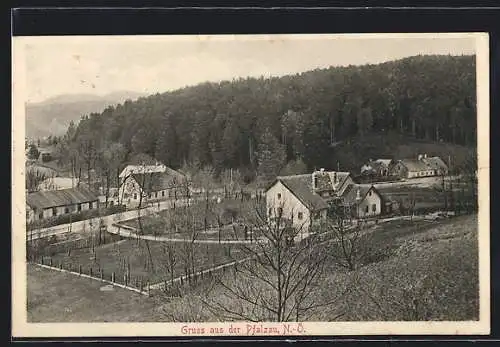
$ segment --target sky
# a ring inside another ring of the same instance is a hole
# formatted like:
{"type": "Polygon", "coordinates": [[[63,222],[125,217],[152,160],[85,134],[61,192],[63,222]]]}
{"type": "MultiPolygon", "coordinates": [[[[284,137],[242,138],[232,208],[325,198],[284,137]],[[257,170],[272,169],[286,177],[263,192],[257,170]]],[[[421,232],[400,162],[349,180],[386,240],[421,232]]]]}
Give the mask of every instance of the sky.
{"type": "Polygon", "coordinates": [[[400,34],[382,38],[378,35],[361,36],[357,35],[338,36],[328,35],[257,35],[193,36],[163,36],[33,37],[20,40],[24,46],[26,102],[38,102],[62,94],[94,94],[103,95],[117,91],[132,91],[149,94],[160,93],[208,81],[229,80],[240,77],[278,76],[333,66],[358,65],[388,61],[416,55],[437,54],[468,55],[475,54],[476,44],[475,37],[461,34],[435,35],[429,36],[400,34]]]}

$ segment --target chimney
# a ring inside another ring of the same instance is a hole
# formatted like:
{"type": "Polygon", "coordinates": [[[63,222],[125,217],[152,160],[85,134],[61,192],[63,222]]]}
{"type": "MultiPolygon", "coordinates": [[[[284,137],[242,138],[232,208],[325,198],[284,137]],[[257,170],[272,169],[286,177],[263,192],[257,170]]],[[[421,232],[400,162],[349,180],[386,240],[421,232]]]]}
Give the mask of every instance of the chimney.
{"type": "Polygon", "coordinates": [[[322,173],[324,173],[324,168],[321,168],[320,171],[322,173]]]}
{"type": "Polygon", "coordinates": [[[316,190],[318,185],[317,178],[317,173],[319,172],[315,171],[312,174],[312,186],[313,190],[316,190]]]}
{"type": "Polygon", "coordinates": [[[361,201],[360,191],[358,187],[356,195],[356,200],[358,203],[360,199],[361,201]]]}

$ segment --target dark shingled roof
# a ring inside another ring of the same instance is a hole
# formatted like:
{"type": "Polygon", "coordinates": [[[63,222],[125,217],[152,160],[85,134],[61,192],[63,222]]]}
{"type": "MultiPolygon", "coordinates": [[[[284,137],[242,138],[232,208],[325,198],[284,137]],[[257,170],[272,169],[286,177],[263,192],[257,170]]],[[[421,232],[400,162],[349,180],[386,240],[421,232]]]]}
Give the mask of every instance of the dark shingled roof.
{"type": "Polygon", "coordinates": [[[431,157],[427,158],[423,158],[422,161],[423,161],[430,167],[435,170],[446,170],[449,168],[448,167],[440,157],[431,157]]]}
{"type": "Polygon", "coordinates": [[[401,160],[401,162],[409,171],[416,172],[430,170],[429,166],[425,163],[423,161],[412,159],[405,159],[401,160]]]}
{"type": "Polygon", "coordinates": [[[172,188],[181,186],[184,176],[172,169],[168,169],[166,172],[140,173],[136,174],[132,174],[132,176],[137,183],[142,186],[144,183],[143,189],[147,192],[153,192],[172,188]]]}
{"type": "Polygon", "coordinates": [[[356,202],[357,191],[359,190],[361,200],[363,200],[366,195],[370,190],[372,187],[376,192],[376,189],[371,185],[353,184],[349,184],[345,190],[342,196],[343,199],[345,203],[347,203],[352,204],[356,202]]]}
{"type": "Polygon", "coordinates": [[[85,187],[80,187],[76,188],[72,188],[60,190],[46,191],[35,192],[27,195],[27,205],[34,209],[44,209],[75,204],[91,202],[98,200],[98,196],[93,193],[92,191],[85,187]]]}
{"type": "Polygon", "coordinates": [[[288,189],[309,209],[313,211],[317,211],[322,210],[328,208],[328,203],[312,191],[312,178],[310,174],[305,174],[303,175],[284,176],[280,176],[276,179],[279,181],[288,189]]]}

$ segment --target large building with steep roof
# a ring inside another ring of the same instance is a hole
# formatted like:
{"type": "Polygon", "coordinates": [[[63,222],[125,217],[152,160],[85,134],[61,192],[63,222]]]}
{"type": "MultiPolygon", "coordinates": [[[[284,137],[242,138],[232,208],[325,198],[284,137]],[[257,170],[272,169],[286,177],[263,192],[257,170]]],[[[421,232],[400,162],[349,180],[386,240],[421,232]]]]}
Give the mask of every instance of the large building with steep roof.
{"type": "Polygon", "coordinates": [[[363,218],[379,215],[382,211],[382,198],[376,189],[372,186],[359,185],[354,182],[348,172],[341,172],[320,170],[309,174],[286,176],[279,176],[266,190],[267,215],[269,220],[284,219],[289,220],[295,228],[308,229],[312,226],[326,220],[330,204],[334,203],[349,207],[354,217],[363,218]]]}

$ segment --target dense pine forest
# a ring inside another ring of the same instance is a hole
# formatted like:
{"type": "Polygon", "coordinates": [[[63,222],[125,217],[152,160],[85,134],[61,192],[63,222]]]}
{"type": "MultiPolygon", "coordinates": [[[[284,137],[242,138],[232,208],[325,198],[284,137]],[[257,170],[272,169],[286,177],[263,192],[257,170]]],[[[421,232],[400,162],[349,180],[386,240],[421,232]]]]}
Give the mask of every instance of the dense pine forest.
{"type": "Polygon", "coordinates": [[[353,169],[372,155],[394,155],[394,146],[409,143],[420,143],[472,148],[476,145],[476,88],[474,56],[416,56],[395,61],[374,65],[334,67],[281,77],[237,79],[218,83],[207,83],[142,98],[105,109],[102,113],[85,115],[77,125],[71,124],[66,135],[57,142],[62,163],[89,170],[95,168],[106,174],[112,162],[124,162],[138,154],[146,154],[176,169],[186,165],[193,167],[211,167],[218,174],[230,168],[239,170],[248,181],[257,176],[268,177],[291,170],[295,166],[301,171],[319,167],[353,169]]]}

